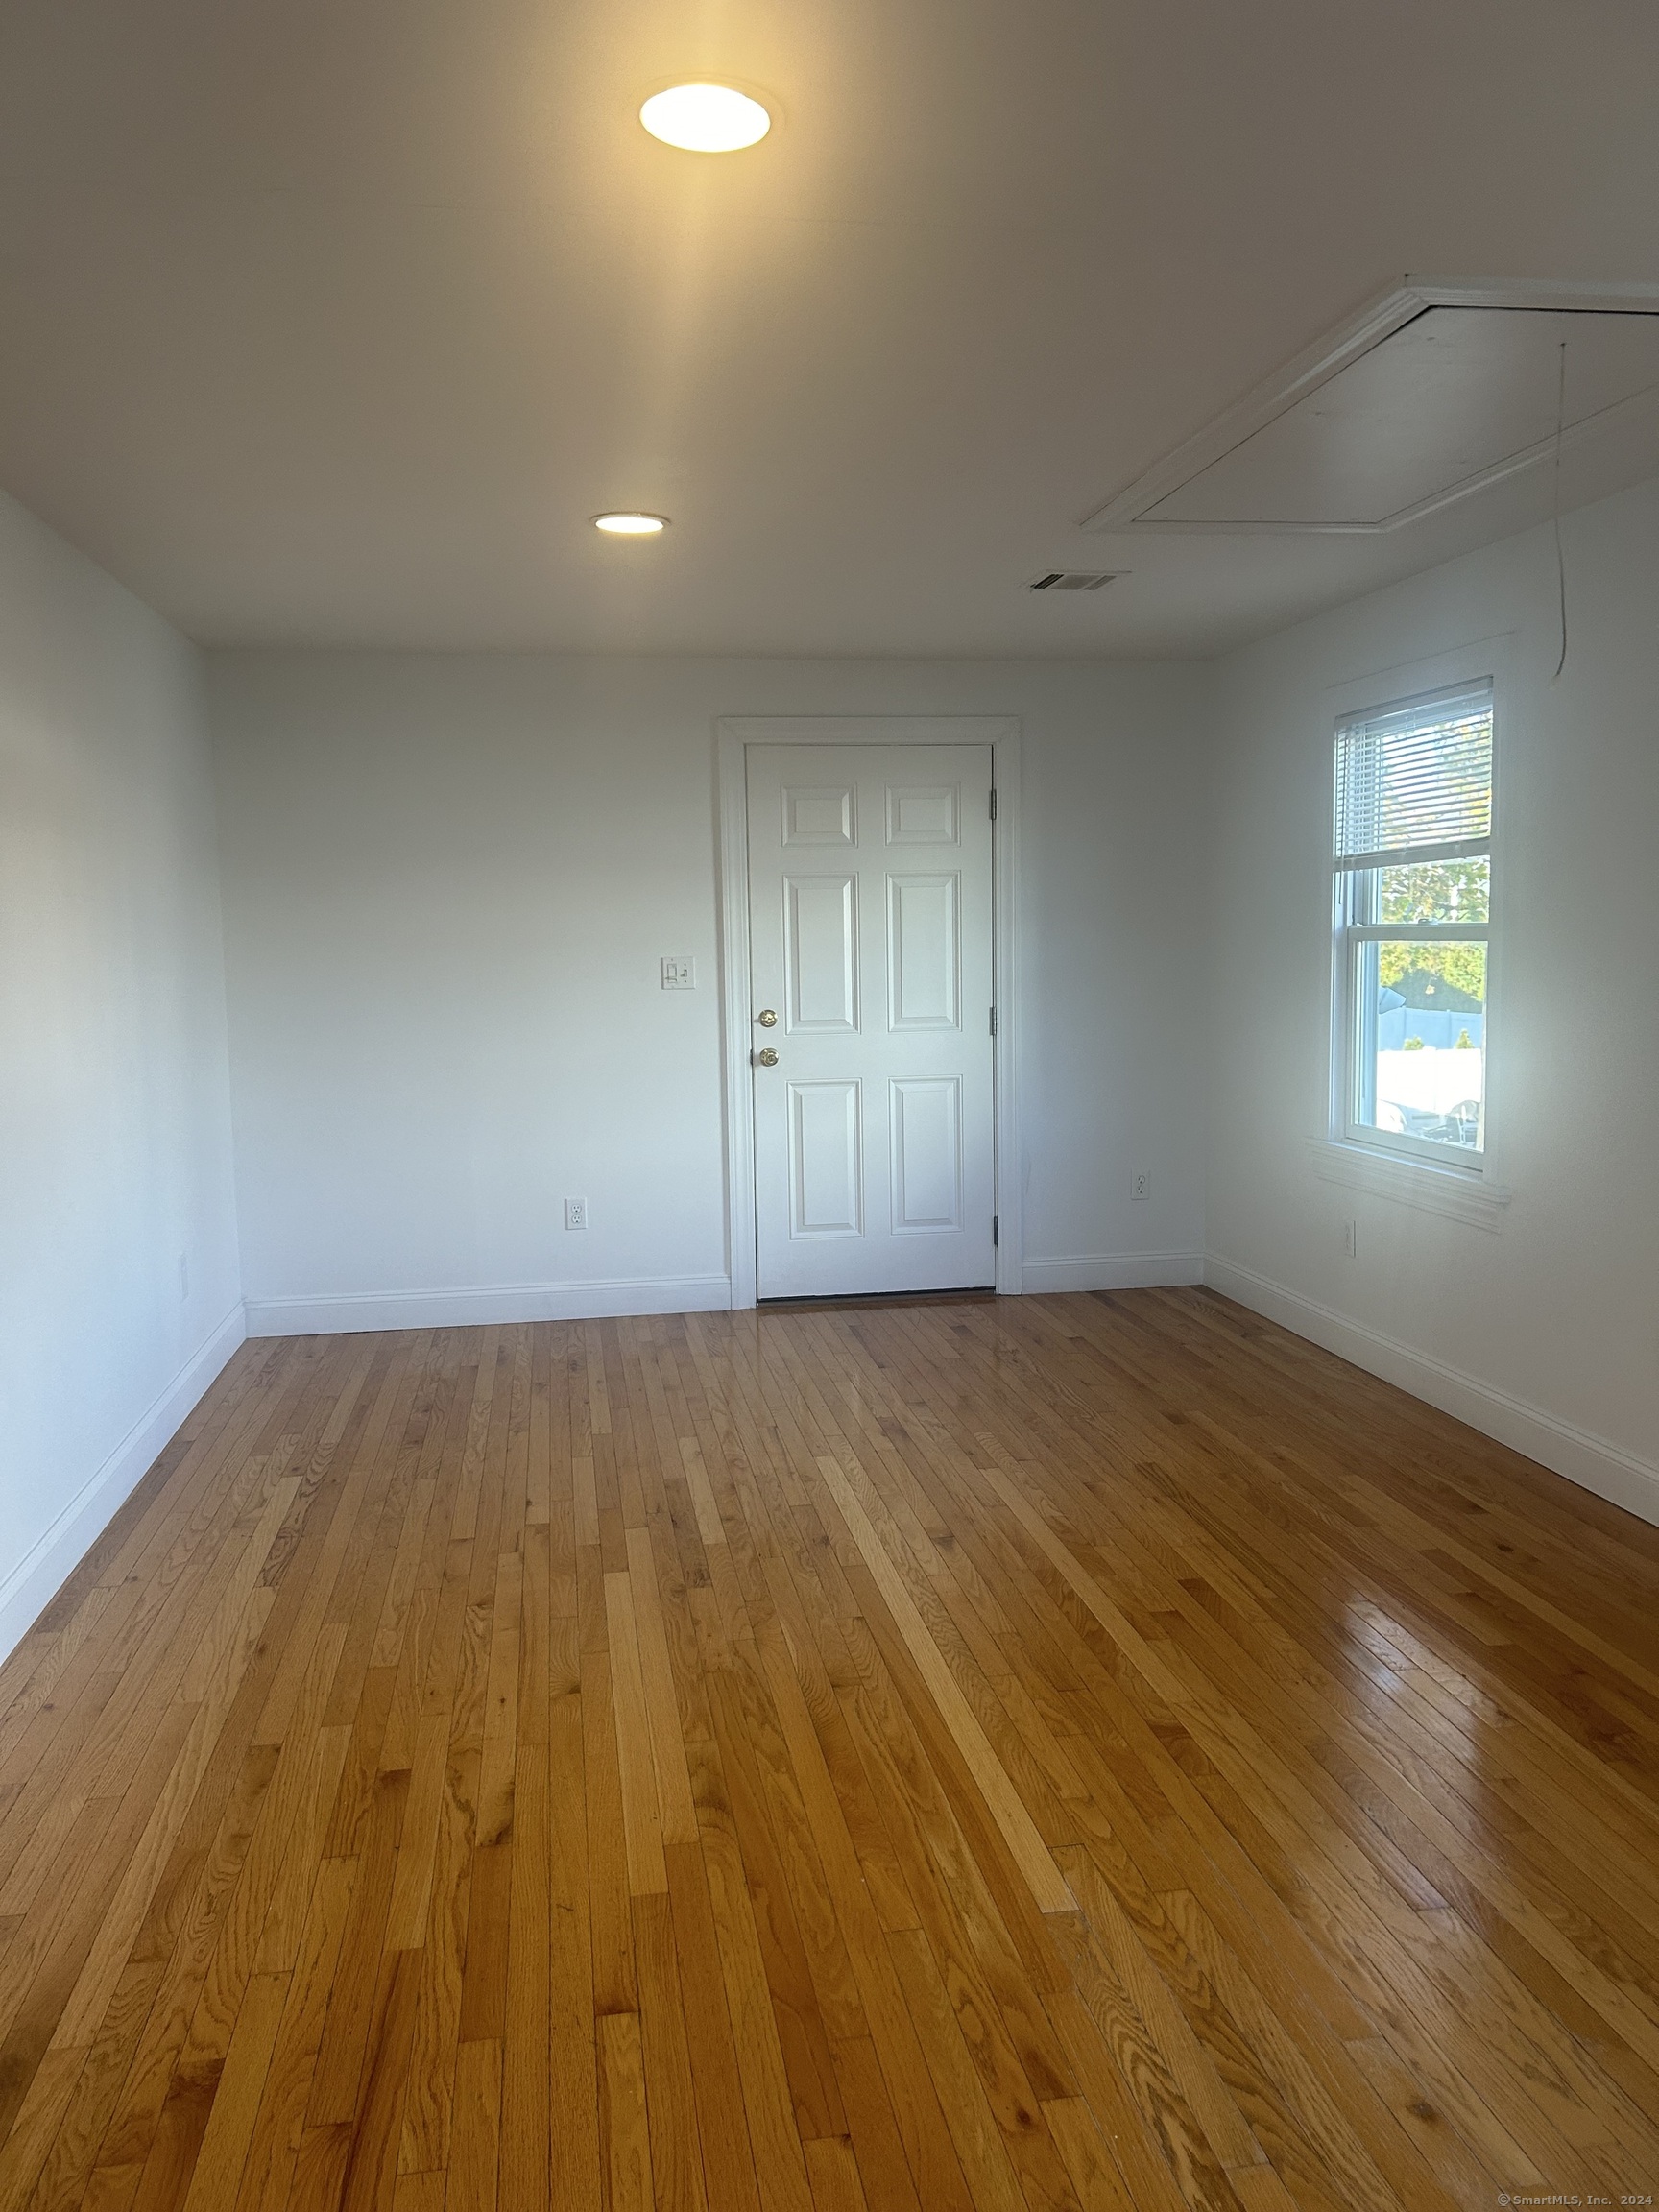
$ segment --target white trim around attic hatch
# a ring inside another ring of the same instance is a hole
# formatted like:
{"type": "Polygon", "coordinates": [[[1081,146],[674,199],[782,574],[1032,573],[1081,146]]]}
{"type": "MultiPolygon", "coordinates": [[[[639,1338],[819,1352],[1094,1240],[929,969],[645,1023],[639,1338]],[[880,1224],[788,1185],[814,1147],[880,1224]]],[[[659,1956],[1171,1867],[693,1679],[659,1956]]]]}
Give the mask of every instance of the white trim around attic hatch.
{"type": "MultiPolygon", "coordinates": [[[[1425,312],[1433,307],[1525,309],[1545,312],[1659,314],[1659,284],[1572,282],[1520,279],[1460,280],[1407,276],[1308,348],[1119,491],[1079,525],[1090,534],[1127,530],[1213,535],[1373,535],[1390,532],[1533,465],[1555,448],[1553,437],[1504,459],[1377,522],[1339,523],[1152,519],[1148,512],[1425,312]]],[[[1651,396],[1640,393],[1568,429],[1560,440],[1564,449],[1607,428],[1651,396]]]]}

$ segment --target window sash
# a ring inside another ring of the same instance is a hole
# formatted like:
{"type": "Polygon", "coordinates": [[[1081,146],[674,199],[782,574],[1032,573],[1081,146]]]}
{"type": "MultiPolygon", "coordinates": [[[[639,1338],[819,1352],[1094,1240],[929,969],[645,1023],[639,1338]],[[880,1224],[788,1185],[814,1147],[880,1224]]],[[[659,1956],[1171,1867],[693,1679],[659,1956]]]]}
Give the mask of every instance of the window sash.
{"type": "Polygon", "coordinates": [[[1490,923],[1480,922],[1473,924],[1422,924],[1355,923],[1347,926],[1342,933],[1349,942],[1364,941],[1413,942],[1418,941],[1490,942],[1490,923]]]}
{"type": "MultiPolygon", "coordinates": [[[[1366,992],[1361,981],[1361,947],[1369,943],[1446,933],[1379,926],[1340,931],[1343,1065],[1338,1069],[1340,1122],[1343,1142],[1394,1153],[1476,1179],[1484,1172],[1486,1145],[1462,1146],[1376,1125],[1377,1035],[1381,1013],[1374,992],[1366,992]]],[[[1458,942],[1486,941],[1485,928],[1455,932],[1458,942]]],[[[1485,1104],[1483,1080],[1480,1123],[1484,1135],[1485,1104]]]]}
{"type": "Polygon", "coordinates": [[[1337,860],[1334,865],[1334,927],[1341,938],[1368,929],[1380,934],[1408,938],[1414,934],[1482,938],[1490,929],[1490,921],[1472,918],[1442,923],[1383,923],[1375,918],[1381,890],[1380,878],[1382,869],[1409,864],[1412,858],[1433,862],[1463,858],[1491,857],[1492,840],[1488,837],[1445,850],[1419,849],[1415,855],[1375,854],[1337,860]]]}
{"type": "Polygon", "coordinates": [[[1338,727],[1334,801],[1334,865],[1340,871],[1479,855],[1491,842],[1493,743],[1493,686],[1487,679],[1348,720],[1338,727]]]}
{"type": "Polygon", "coordinates": [[[1352,874],[1419,864],[1434,864],[1490,855],[1492,840],[1489,833],[1478,837],[1436,844],[1431,843],[1396,848],[1379,848],[1363,853],[1334,855],[1333,863],[1334,871],[1338,874],[1352,874]]]}
{"type": "Polygon", "coordinates": [[[1394,924],[1377,919],[1382,870],[1479,858],[1493,853],[1493,685],[1483,680],[1344,722],[1336,733],[1333,876],[1334,977],[1332,1125],[1346,1142],[1478,1180],[1485,1170],[1486,1149],[1454,1145],[1375,1125],[1377,1008],[1361,986],[1368,947],[1386,942],[1491,944],[1491,920],[1394,924]],[[1436,787],[1435,739],[1443,731],[1450,758],[1441,789],[1436,787]],[[1400,844],[1375,843],[1392,824],[1404,833],[1400,844]],[[1424,836],[1438,822],[1461,835],[1424,836]],[[1394,790],[1387,788],[1390,768],[1400,771],[1394,790]],[[1413,758],[1410,745],[1414,734],[1424,740],[1413,758]]]}

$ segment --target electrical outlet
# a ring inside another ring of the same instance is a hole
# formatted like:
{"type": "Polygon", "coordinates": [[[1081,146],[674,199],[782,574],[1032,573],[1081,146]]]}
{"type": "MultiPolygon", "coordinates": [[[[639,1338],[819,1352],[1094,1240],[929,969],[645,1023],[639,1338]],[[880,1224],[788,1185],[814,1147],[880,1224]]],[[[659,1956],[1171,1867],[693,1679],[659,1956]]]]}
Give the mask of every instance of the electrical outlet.
{"type": "Polygon", "coordinates": [[[1348,1218],[1343,1221],[1343,1242],[1345,1256],[1350,1259],[1358,1259],[1358,1224],[1356,1219],[1348,1218]]]}
{"type": "Polygon", "coordinates": [[[690,990],[696,988],[694,957],[686,956],[665,956],[661,959],[661,983],[663,990],[690,990]]]}
{"type": "Polygon", "coordinates": [[[1131,1200],[1140,1201],[1149,1199],[1151,1183],[1150,1171],[1145,1169],[1133,1170],[1131,1182],[1131,1200]]]}
{"type": "Polygon", "coordinates": [[[179,1256],[178,1266],[180,1303],[187,1302],[189,1297],[189,1274],[187,1254],[182,1252],[179,1256]]]}
{"type": "Polygon", "coordinates": [[[567,1197],[565,1201],[565,1226],[566,1231],[584,1231],[589,1227],[587,1199],[580,1197],[567,1197]]]}

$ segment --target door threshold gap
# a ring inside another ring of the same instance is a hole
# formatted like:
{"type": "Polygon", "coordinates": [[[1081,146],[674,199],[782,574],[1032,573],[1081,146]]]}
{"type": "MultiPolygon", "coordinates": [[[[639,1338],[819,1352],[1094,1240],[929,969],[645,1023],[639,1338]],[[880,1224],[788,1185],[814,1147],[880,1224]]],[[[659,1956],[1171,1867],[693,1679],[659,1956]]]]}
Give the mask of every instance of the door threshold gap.
{"type": "Polygon", "coordinates": [[[993,1285],[951,1289],[836,1294],[807,1297],[757,1298],[756,1310],[767,1314],[861,1309],[879,1307],[943,1305],[994,1301],[998,1294],[993,1285]]]}

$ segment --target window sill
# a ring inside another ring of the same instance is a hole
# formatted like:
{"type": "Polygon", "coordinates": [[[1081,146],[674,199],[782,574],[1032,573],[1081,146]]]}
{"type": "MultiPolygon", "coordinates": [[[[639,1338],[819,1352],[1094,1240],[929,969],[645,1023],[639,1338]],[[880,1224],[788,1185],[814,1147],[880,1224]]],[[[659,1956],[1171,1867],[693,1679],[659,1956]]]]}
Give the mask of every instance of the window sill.
{"type": "Polygon", "coordinates": [[[1499,1231],[1513,1192],[1462,1171],[1439,1167],[1325,1139],[1309,1139],[1310,1165],[1318,1176],[1491,1232],[1499,1231]]]}

